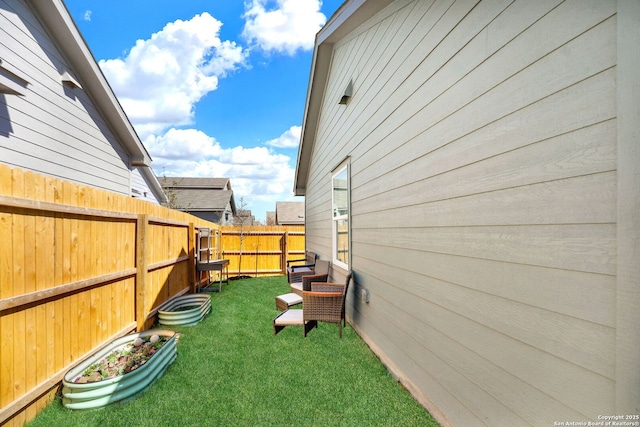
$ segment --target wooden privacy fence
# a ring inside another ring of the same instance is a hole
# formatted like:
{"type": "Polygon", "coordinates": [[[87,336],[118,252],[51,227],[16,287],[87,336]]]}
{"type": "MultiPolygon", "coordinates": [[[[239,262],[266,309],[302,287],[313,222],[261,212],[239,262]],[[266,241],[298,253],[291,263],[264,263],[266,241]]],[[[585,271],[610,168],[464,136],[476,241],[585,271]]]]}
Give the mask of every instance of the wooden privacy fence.
{"type": "Polygon", "coordinates": [[[194,243],[197,227],[217,229],[217,225],[183,213],[124,196],[63,181],[0,165],[0,424],[22,426],[32,418],[52,399],[63,376],[71,367],[117,337],[136,329],[143,330],[151,325],[158,306],[168,299],[195,290],[194,243]]]}
{"type": "Polygon", "coordinates": [[[249,276],[253,277],[285,274],[287,260],[304,258],[305,248],[305,226],[221,226],[218,251],[222,258],[229,260],[229,276],[249,276]]]}

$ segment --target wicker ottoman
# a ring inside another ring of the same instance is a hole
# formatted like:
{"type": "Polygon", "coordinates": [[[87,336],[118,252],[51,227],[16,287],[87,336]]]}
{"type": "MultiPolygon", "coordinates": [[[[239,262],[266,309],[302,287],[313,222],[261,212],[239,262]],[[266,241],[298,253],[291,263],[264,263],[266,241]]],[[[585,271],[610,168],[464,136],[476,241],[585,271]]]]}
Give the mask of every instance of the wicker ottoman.
{"type": "Polygon", "coordinates": [[[288,293],[275,297],[275,302],[277,310],[283,311],[288,309],[292,306],[297,305],[302,303],[302,297],[295,293],[288,293]]]}
{"type": "Polygon", "coordinates": [[[287,326],[303,326],[303,335],[305,338],[307,334],[312,328],[317,327],[317,321],[313,320],[305,323],[302,309],[290,309],[282,312],[276,316],[273,320],[274,335],[278,334],[281,331],[287,326]]]}

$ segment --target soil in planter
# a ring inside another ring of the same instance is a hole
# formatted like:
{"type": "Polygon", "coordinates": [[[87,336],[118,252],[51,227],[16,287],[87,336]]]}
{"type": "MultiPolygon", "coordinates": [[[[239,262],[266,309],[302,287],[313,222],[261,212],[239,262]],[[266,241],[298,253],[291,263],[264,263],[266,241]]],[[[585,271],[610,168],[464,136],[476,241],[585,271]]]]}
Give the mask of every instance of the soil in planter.
{"type": "Polygon", "coordinates": [[[76,383],[87,383],[96,382],[123,375],[134,370],[143,365],[156,353],[169,338],[154,335],[150,337],[149,341],[145,341],[140,338],[117,349],[112,352],[104,358],[87,368],[81,376],[77,377],[74,381],[76,383]]]}

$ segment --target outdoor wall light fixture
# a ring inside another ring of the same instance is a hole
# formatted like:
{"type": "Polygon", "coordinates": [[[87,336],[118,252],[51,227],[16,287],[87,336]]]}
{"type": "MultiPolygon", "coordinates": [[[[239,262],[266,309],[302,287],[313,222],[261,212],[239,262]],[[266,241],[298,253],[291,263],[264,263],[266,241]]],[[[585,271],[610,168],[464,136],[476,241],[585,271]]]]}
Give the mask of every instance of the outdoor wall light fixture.
{"type": "Polygon", "coordinates": [[[368,290],[363,288],[363,289],[360,290],[360,298],[362,303],[369,303],[370,294],[368,290]]]}
{"type": "Polygon", "coordinates": [[[353,89],[352,80],[350,80],[347,86],[344,91],[344,93],[341,98],[339,102],[339,104],[344,105],[346,105],[351,97],[353,92],[353,89]]]}

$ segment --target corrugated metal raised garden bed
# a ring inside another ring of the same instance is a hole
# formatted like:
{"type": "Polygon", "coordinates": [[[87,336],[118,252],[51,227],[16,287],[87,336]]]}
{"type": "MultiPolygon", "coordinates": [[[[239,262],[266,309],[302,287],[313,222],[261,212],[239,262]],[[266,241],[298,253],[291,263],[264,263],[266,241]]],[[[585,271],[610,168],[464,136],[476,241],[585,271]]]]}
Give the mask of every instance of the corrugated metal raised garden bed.
{"type": "Polygon", "coordinates": [[[211,310],[211,297],[207,294],[191,294],[177,297],[169,300],[162,304],[158,309],[158,322],[163,325],[183,325],[188,326],[198,324],[211,310]]]}
{"type": "Polygon", "coordinates": [[[124,336],[114,341],[69,371],[63,378],[63,405],[71,409],[94,409],[118,402],[130,400],[145,391],[164,373],[167,368],[177,357],[176,332],[164,330],[150,330],[124,336]]]}

